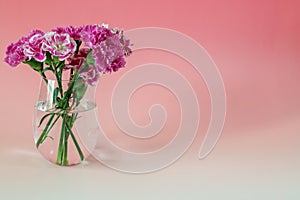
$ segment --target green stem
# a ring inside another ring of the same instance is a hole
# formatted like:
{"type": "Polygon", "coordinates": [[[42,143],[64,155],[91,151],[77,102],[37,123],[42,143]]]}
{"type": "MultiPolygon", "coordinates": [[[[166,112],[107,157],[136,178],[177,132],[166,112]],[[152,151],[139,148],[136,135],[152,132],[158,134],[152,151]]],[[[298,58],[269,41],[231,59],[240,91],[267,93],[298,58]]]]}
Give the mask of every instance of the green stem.
{"type": "Polygon", "coordinates": [[[70,80],[69,86],[65,92],[63,91],[62,82],[62,75],[64,64],[65,63],[61,62],[55,66],[50,63],[50,67],[54,74],[57,80],[58,85],[58,89],[61,97],[60,101],[59,108],[62,112],[52,114],[46,126],[37,143],[37,147],[46,139],[49,132],[56,123],[59,118],[62,117],[62,122],[61,126],[60,137],[57,154],[56,163],[59,165],[68,165],[68,141],[70,135],[74,143],[79,155],[81,160],[84,160],[84,156],[80,147],[72,130],[73,125],[76,119],[78,114],[72,114],[72,116],[68,116],[69,102],[72,95],[75,83],[79,76],[79,71],[77,70],[71,72],[73,75],[70,80]],[[58,114],[57,118],[52,122],[55,114],[58,114]]]}
{"type": "Polygon", "coordinates": [[[39,71],[39,72],[43,79],[46,83],[47,86],[48,82],[48,81],[46,76],[44,72],[43,71],[39,71]]]}
{"type": "Polygon", "coordinates": [[[57,158],[56,163],[60,165],[62,164],[63,153],[64,143],[65,127],[65,114],[66,116],[65,112],[62,117],[63,118],[61,131],[60,135],[60,139],[58,149],[57,158]]]}
{"type": "Polygon", "coordinates": [[[75,145],[81,160],[84,160],[84,156],[78,143],[71,129],[67,123],[66,126],[66,127],[69,132],[69,134],[70,134],[73,141],[75,145]]]}
{"type": "Polygon", "coordinates": [[[74,76],[73,77],[71,81],[70,80],[70,84],[66,92],[65,92],[68,96],[66,97],[69,97],[70,96],[73,89],[75,83],[79,76],[79,74],[78,70],[75,70],[74,76]]]}
{"type": "Polygon", "coordinates": [[[62,77],[62,72],[60,73],[57,72],[56,68],[54,68],[53,71],[56,77],[58,85],[59,90],[61,97],[63,97],[63,93],[62,80],[61,75],[62,77]]]}
{"type": "Polygon", "coordinates": [[[68,165],[68,140],[69,134],[67,130],[65,130],[64,139],[64,148],[62,149],[64,149],[63,153],[64,151],[63,156],[63,162],[62,160],[63,165],[68,165]]]}
{"type": "Polygon", "coordinates": [[[70,135],[74,143],[79,155],[81,160],[84,160],[84,156],[82,151],[80,147],[72,130],[71,129],[76,119],[77,115],[78,114],[71,114],[73,115],[69,117],[65,112],[62,117],[63,117],[61,132],[59,145],[58,147],[58,151],[56,163],[60,165],[68,165],[68,139],[70,135]]]}

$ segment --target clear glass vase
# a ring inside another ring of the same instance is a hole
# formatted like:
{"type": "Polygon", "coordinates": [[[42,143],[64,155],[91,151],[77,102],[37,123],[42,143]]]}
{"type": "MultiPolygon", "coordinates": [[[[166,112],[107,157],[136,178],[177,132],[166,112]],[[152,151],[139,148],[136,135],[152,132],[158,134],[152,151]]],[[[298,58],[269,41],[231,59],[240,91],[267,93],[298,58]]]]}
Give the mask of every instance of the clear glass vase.
{"type": "Polygon", "coordinates": [[[53,163],[66,166],[79,164],[89,156],[91,150],[94,149],[99,134],[99,130],[97,118],[97,108],[94,100],[95,86],[92,86],[83,81],[83,79],[79,77],[71,77],[66,80],[59,81],[56,79],[42,79],[41,81],[38,99],[35,105],[33,121],[34,139],[36,146],[41,155],[48,160],[53,163]]]}

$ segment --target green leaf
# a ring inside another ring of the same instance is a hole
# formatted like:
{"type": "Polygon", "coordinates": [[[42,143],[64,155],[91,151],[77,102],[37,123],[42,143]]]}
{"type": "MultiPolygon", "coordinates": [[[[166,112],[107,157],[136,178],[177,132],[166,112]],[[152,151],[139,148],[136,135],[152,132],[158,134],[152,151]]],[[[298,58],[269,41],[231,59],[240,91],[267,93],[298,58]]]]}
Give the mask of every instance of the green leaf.
{"type": "Polygon", "coordinates": [[[51,65],[52,61],[52,57],[50,53],[47,51],[46,53],[46,57],[45,64],[50,65],[51,65]]]}
{"type": "MultiPolygon", "coordinates": [[[[53,127],[56,123],[58,120],[60,116],[61,115],[58,115],[52,124],[48,126],[47,124],[44,130],[39,139],[37,147],[44,142],[44,141],[48,136],[48,134],[53,127]]],[[[52,122],[53,117],[51,120],[52,122]]]]}
{"type": "Polygon", "coordinates": [[[52,127],[50,126],[55,115],[55,113],[51,113],[51,116],[46,125],[42,133],[38,139],[36,143],[36,147],[38,148],[40,144],[44,141],[48,133],[49,127],[52,127]]]}
{"type": "Polygon", "coordinates": [[[41,62],[39,62],[32,58],[33,59],[23,61],[23,63],[30,65],[31,68],[36,71],[40,72],[43,68],[43,63],[41,62]]]}
{"type": "Polygon", "coordinates": [[[58,56],[53,56],[53,62],[56,67],[61,61],[59,60],[58,56]]]}
{"type": "Polygon", "coordinates": [[[95,65],[95,61],[92,55],[92,49],[88,54],[86,60],[87,65],[95,65]]]}
{"type": "Polygon", "coordinates": [[[78,77],[74,84],[74,90],[73,88],[75,98],[76,98],[77,105],[78,105],[80,101],[83,97],[87,89],[88,85],[81,77],[78,77]]]}
{"type": "Polygon", "coordinates": [[[53,114],[54,113],[49,113],[45,115],[41,118],[39,125],[38,124],[38,128],[39,128],[45,119],[49,116],[53,114]]]}
{"type": "Polygon", "coordinates": [[[52,68],[51,67],[48,67],[44,68],[41,72],[41,73],[45,73],[46,71],[51,70],[52,72],[52,68]]]}

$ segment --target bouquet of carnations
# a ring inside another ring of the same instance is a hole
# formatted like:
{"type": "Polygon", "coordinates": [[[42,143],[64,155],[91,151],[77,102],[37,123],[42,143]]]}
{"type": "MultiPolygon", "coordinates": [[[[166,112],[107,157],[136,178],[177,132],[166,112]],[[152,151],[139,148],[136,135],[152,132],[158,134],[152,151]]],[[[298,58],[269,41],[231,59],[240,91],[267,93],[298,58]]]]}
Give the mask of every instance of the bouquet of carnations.
{"type": "Polygon", "coordinates": [[[69,165],[68,158],[68,142],[70,138],[73,142],[82,161],[85,157],[73,131],[73,126],[78,117],[78,112],[73,112],[79,106],[89,86],[95,86],[101,74],[114,72],[125,66],[125,57],[131,55],[130,41],[125,38],[122,30],[115,28],[110,29],[107,25],[104,24],[100,25],[88,25],[77,27],[70,26],[66,27],[58,27],[49,32],[45,32],[38,30],[34,30],[27,36],[23,37],[15,43],[10,44],[7,48],[5,62],[14,67],[22,63],[27,64],[41,75],[44,83],[49,86],[49,82],[53,79],[57,82],[57,86],[51,88],[51,97],[46,97],[52,101],[43,102],[45,114],[39,120],[38,127],[42,127],[41,133],[35,141],[37,148],[48,138],[54,139],[49,133],[58,121],[60,121],[60,135],[58,147],[56,151],[56,164],[61,165],[69,165]]]}

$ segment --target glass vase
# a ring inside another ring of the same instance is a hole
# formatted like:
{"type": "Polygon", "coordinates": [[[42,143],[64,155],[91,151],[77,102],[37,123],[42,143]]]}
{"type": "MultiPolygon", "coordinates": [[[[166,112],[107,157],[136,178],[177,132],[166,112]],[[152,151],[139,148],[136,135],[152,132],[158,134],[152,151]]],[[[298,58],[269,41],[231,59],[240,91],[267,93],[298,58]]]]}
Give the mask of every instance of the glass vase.
{"type": "Polygon", "coordinates": [[[95,86],[92,86],[83,81],[83,79],[77,76],[78,77],[70,77],[65,80],[49,79],[49,78],[41,80],[38,98],[34,108],[33,126],[34,132],[34,140],[37,148],[40,154],[49,161],[58,165],[68,166],[78,164],[85,160],[89,156],[90,152],[95,147],[99,131],[97,117],[97,108],[94,100],[95,86]]]}

